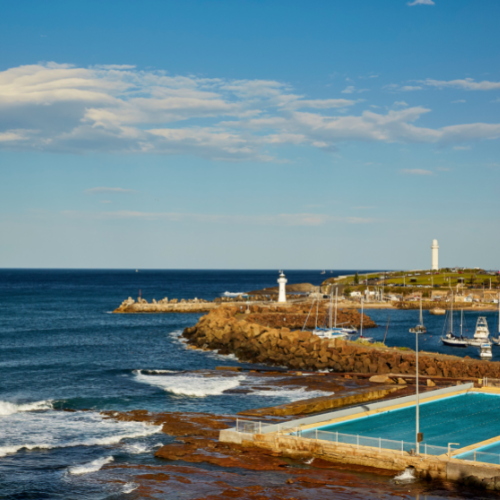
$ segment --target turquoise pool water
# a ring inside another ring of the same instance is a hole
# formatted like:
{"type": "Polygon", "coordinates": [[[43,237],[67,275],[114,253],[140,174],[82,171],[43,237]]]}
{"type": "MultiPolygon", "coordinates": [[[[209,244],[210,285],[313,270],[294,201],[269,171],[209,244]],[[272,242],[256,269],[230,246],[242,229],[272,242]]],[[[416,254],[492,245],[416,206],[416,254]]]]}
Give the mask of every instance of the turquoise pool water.
{"type": "MultiPolygon", "coordinates": [[[[461,448],[500,435],[500,396],[476,393],[470,393],[461,395],[448,397],[435,401],[420,404],[420,430],[424,435],[424,443],[435,446],[447,447],[449,443],[460,443],[455,448],[461,448]]],[[[415,443],[416,410],[414,405],[403,409],[393,410],[366,417],[331,425],[317,427],[318,431],[327,431],[366,437],[387,439],[415,443]]],[[[305,437],[314,437],[315,428],[301,433],[305,437]]]]}

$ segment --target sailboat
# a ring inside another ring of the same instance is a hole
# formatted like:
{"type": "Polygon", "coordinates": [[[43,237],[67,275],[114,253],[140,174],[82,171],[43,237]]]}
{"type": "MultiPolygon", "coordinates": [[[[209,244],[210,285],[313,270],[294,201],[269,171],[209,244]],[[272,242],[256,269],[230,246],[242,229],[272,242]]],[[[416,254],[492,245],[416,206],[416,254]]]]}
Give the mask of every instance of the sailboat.
{"type": "Polygon", "coordinates": [[[338,288],[336,288],[335,291],[335,308],[334,327],[333,325],[332,330],[334,333],[338,333],[350,335],[354,335],[358,333],[356,328],[352,327],[343,327],[337,326],[337,319],[338,297],[338,288]]]}
{"type": "Polygon", "coordinates": [[[450,326],[450,330],[447,333],[445,337],[440,337],[444,345],[456,347],[467,347],[469,341],[462,336],[463,331],[463,309],[461,315],[461,331],[460,336],[456,336],[453,331],[453,293],[452,291],[451,298],[450,326]]]}
{"type": "Polygon", "coordinates": [[[369,342],[370,342],[374,339],[371,337],[364,337],[363,334],[363,298],[361,298],[361,317],[360,330],[360,334],[359,339],[369,342]]]}
{"type": "Polygon", "coordinates": [[[500,295],[499,293],[498,308],[498,337],[492,337],[491,340],[492,341],[494,345],[500,345],[500,295]]]}
{"type": "MultiPolygon", "coordinates": [[[[343,338],[347,337],[351,332],[352,334],[352,329],[344,328],[340,328],[336,326],[337,318],[337,299],[338,291],[336,287],[335,312],[335,326],[332,326],[333,298],[333,289],[330,295],[329,316],[329,327],[325,328],[318,327],[319,301],[318,298],[316,313],[316,324],[313,333],[320,337],[325,338],[331,339],[338,338],[343,338]]],[[[356,334],[357,332],[355,329],[354,331],[356,334]]]]}
{"type": "Polygon", "coordinates": [[[408,329],[410,333],[422,334],[427,333],[427,330],[423,323],[422,301],[422,294],[420,297],[420,316],[419,323],[416,327],[408,329]]]}

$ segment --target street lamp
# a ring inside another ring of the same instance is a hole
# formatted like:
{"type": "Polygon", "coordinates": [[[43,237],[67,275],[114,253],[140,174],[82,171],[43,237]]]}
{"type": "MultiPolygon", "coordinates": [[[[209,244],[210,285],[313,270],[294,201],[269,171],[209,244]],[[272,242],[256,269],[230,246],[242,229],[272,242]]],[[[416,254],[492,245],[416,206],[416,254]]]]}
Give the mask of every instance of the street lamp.
{"type": "Polygon", "coordinates": [[[423,439],[423,433],[420,433],[419,424],[419,375],[418,352],[418,338],[419,334],[418,331],[415,333],[416,339],[416,454],[419,455],[419,444],[423,439]]]}

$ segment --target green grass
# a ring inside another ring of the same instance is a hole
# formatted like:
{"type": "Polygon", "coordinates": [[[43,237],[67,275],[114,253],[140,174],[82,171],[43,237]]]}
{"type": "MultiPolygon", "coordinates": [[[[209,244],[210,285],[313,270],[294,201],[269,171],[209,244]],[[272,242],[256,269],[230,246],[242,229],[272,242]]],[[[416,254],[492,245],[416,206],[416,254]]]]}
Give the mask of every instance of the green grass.
{"type": "MultiPolygon", "coordinates": [[[[489,288],[490,280],[493,289],[500,286],[500,278],[497,276],[493,276],[485,274],[480,274],[469,271],[464,271],[461,275],[460,273],[442,272],[438,274],[429,275],[425,273],[430,271],[418,272],[420,276],[415,276],[415,272],[409,271],[398,273],[390,273],[389,278],[378,282],[381,284],[387,285],[394,284],[405,284],[408,286],[425,285],[424,286],[436,285],[447,288],[456,286],[459,282],[459,279],[463,279],[463,285],[469,288],[472,284],[482,286],[483,284],[489,288]],[[471,284],[471,277],[473,278],[471,284]]],[[[353,275],[341,280],[335,281],[336,284],[356,286],[351,284],[355,281],[353,275]]],[[[380,279],[380,273],[368,274],[368,279],[380,279]]],[[[360,285],[367,275],[363,274],[359,276],[360,285]]]]}

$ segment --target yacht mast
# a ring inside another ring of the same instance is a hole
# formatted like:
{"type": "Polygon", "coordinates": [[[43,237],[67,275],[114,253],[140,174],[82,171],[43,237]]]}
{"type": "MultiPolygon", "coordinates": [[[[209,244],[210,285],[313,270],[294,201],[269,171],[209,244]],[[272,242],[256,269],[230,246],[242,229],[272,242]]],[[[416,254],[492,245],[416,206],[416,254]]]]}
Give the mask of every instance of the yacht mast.
{"type": "MultiPolygon", "coordinates": [[[[338,291],[338,287],[336,287],[335,300],[335,321],[334,325],[336,329],[337,326],[337,309],[338,291]]],[[[500,304],[500,301],[499,302],[500,304]]]]}
{"type": "Polygon", "coordinates": [[[420,326],[423,326],[423,320],[422,303],[422,295],[421,293],[420,300],[420,326]]]}
{"type": "MultiPolygon", "coordinates": [[[[333,310],[332,312],[333,306],[333,288],[331,289],[330,299],[329,316],[329,328],[331,331],[332,327],[332,318],[333,310]]],[[[332,282],[332,287],[333,287],[333,284],[332,282]]]]}
{"type": "Polygon", "coordinates": [[[451,331],[453,334],[453,290],[451,293],[451,312],[450,321],[451,331]]]}

